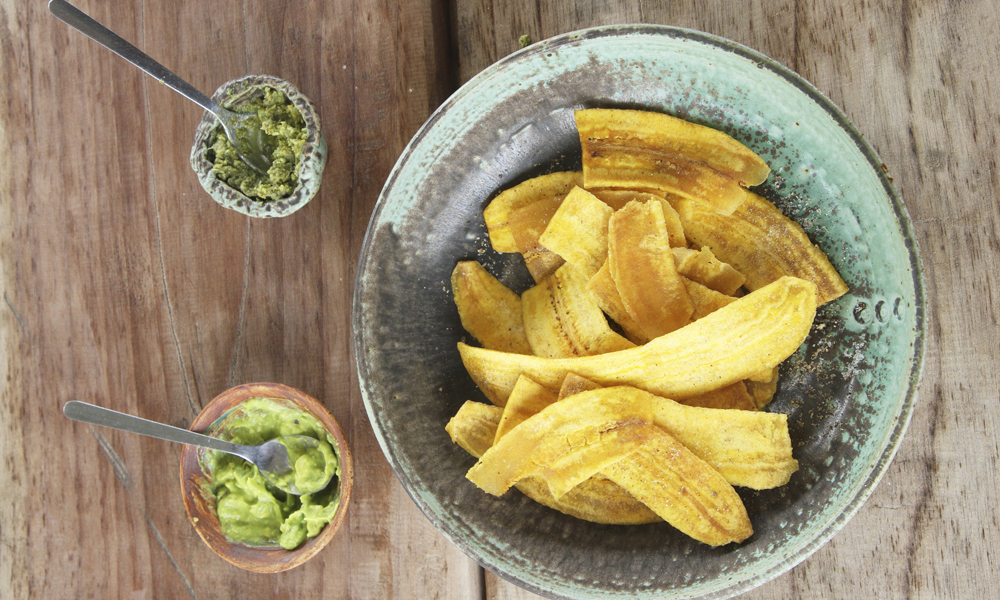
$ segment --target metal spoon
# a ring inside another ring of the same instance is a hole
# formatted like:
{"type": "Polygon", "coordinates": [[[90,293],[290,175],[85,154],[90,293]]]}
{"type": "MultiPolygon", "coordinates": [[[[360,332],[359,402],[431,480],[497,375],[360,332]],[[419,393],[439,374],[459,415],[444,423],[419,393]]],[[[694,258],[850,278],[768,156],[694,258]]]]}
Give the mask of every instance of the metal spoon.
{"type": "Polygon", "coordinates": [[[272,157],[264,150],[270,146],[269,136],[261,130],[259,118],[255,115],[237,113],[226,109],[138,49],[72,5],[63,0],[50,0],[48,4],[50,11],[54,16],[120,56],[153,77],[216,116],[241,159],[261,174],[266,174],[272,163],[272,157]]]}
{"type": "Polygon", "coordinates": [[[283,436],[256,446],[239,445],[182,429],[78,401],[68,401],[63,408],[64,415],[73,420],[139,434],[161,439],[215,450],[238,456],[257,466],[261,474],[276,487],[286,492],[297,495],[313,493],[323,489],[329,484],[329,479],[312,489],[298,490],[292,481],[288,447],[292,448],[297,455],[319,445],[316,439],[302,435],[283,436]]]}

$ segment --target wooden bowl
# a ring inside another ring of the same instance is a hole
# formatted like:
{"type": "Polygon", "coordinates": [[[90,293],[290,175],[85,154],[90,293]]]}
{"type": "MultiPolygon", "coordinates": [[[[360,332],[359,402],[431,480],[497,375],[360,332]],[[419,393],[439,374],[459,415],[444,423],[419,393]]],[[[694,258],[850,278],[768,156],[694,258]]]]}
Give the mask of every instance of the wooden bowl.
{"type": "Polygon", "coordinates": [[[223,559],[240,568],[257,573],[276,573],[291,569],[304,563],[316,554],[332,540],[343,521],[350,501],[353,476],[352,460],[345,437],[338,423],[320,402],[303,392],[281,384],[269,383],[253,383],[238,386],[222,392],[207,405],[192,424],[191,431],[202,433],[228,411],[250,398],[259,397],[288,400],[317,418],[335,440],[335,450],[341,461],[341,502],[335,517],[316,537],[309,539],[296,549],[290,551],[277,546],[270,547],[250,546],[229,541],[223,533],[216,513],[214,497],[204,491],[209,478],[204,472],[198,459],[198,448],[186,445],[182,452],[180,475],[185,508],[189,519],[202,540],[223,559]]]}

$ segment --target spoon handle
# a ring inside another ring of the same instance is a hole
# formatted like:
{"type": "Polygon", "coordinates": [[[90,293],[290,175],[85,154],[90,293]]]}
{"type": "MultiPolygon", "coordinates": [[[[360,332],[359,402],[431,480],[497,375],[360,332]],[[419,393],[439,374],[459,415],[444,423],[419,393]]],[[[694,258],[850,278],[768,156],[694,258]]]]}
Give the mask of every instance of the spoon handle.
{"type": "Polygon", "coordinates": [[[73,420],[139,434],[174,442],[203,447],[228,453],[244,456],[246,447],[168,425],[148,420],[78,401],[68,401],[63,408],[64,415],[73,420]]]}
{"type": "Polygon", "coordinates": [[[92,18],[64,0],[50,0],[48,4],[50,12],[57,18],[123,58],[156,79],[194,102],[206,110],[218,115],[221,108],[216,102],[110,30],[92,18]]]}

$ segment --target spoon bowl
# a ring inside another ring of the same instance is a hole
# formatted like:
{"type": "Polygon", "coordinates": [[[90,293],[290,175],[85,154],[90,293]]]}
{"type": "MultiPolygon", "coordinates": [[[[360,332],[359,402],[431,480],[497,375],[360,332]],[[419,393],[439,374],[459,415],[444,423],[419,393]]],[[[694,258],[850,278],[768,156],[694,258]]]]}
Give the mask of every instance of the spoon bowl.
{"type": "Polygon", "coordinates": [[[215,106],[207,109],[217,118],[225,133],[228,140],[232,143],[241,159],[262,175],[266,175],[273,162],[272,154],[267,150],[274,147],[273,139],[262,130],[259,117],[253,114],[237,113],[227,109],[210,100],[215,106]]]}

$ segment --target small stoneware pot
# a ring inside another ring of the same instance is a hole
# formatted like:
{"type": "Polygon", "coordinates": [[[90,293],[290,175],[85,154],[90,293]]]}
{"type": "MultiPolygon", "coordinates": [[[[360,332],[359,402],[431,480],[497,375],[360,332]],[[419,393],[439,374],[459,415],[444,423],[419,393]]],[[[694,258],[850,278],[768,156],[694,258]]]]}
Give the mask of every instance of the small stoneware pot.
{"type": "Polygon", "coordinates": [[[264,201],[249,197],[218,179],[213,172],[213,164],[206,155],[213,131],[219,126],[216,118],[207,110],[197,128],[190,158],[190,163],[202,186],[214,200],[223,206],[252,217],[281,217],[289,215],[301,208],[315,196],[319,188],[327,157],[327,145],[321,133],[318,115],[310,101],[290,83],[276,77],[261,75],[249,75],[223,84],[213,95],[213,99],[225,108],[232,108],[263,95],[263,89],[269,87],[283,92],[302,115],[308,133],[301,157],[302,162],[298,183],[291,195],[283,199],[264,201]]]}
{"type": "Polygon", "coordinates": [[[286,571],[302,564],[314,556],[332,540],[344,519],[351,496],[353,473],[351,454],[340,426],[320,402],[305,393],[284,385],[272,383],[253,383],[235,387],[223,392],[211,401],[192,423],[191,430],[202,434],[225,414],[246,400],[259,397],[286,400],[313,415],[326,429],[335,441],[335,450],[341,461],[341,472],[338,483],[341,488],[340,506],[334,518],[316,537],[309,539],[299,547],[290,551],[277,546],[250,546],[229,541],[223,533],[216,512],[214,498],[204,490],[210,476],[204,472],[198,458],[198,449],[192,446],[185,446],[182,452],[180,474],[185,509],[194,528],[205,543],[221,557],[233,565],[252,572],[271,573],[286,571]]]}

